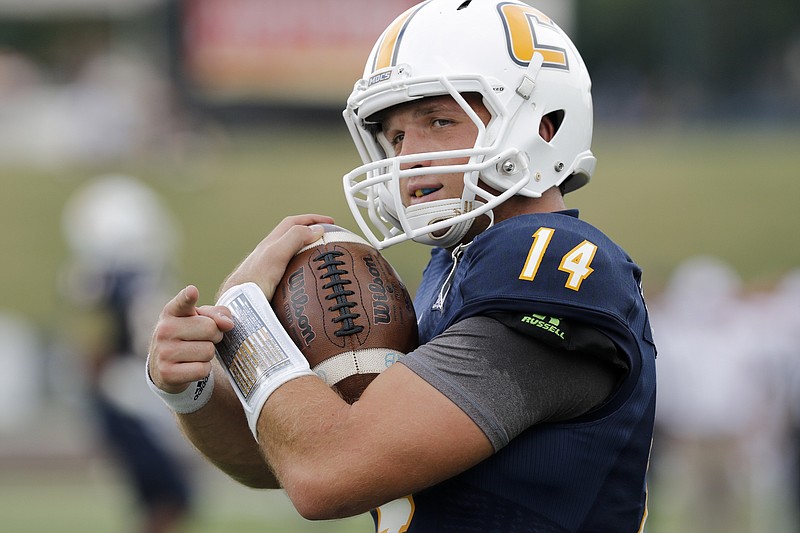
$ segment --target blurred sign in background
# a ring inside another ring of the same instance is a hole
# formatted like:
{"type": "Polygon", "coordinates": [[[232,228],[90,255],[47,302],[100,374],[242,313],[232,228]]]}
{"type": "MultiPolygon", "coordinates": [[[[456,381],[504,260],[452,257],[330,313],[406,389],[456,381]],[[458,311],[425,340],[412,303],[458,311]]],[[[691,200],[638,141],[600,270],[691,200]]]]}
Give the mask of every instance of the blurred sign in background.
{"type": "Polygon", "coordinates": [[[342,0],[338,2],[259,0],[191,0],[184,3],[180,13],[180,29],[183,37],[180,43],[181,63],[186,81],[197,97],[214,102],[235,102],[247,101],[300,103],[341,107],[342,95],[352,89],[356,73],[364,61],[364,50],[370,50],[376,39],[376,28],[384,27],[396,16],[414,4],[413,0],[393,0],[378,2],[365,2],[357,0],[342,0]]]}

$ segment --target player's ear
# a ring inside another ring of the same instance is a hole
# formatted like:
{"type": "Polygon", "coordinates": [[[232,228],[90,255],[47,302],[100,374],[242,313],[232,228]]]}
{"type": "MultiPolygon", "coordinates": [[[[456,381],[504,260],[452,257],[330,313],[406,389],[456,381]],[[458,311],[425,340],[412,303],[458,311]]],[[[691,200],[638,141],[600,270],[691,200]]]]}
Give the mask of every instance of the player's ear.
{"type": "Polygon", "coordinates": [[[555,135],[556,129],[555,125],[550,115],[546,115],[542,117],[539,127],[539,134],[544,141],[550,142],[555,135]]]}

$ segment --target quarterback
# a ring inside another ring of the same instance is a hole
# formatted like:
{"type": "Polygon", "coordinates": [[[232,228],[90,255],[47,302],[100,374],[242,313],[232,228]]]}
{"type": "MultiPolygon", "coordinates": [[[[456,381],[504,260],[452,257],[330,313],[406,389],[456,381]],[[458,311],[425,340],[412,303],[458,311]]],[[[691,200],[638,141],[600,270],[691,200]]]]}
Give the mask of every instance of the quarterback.
{"type": "MultiPolygon", "coordinates": [[[[371,511],[378,532],[642,532],[647,514],[646,474],[655,412],[655,348],[641,288],[641,270],[616,243],[565,206],[564,195],[587,184],[593,174],[591,82],[584,63],[570,39],[548,16],[527,4],[511,0],[427,0],[402,13],[378,38],[343,113],[364,165],[343,176],[345,196],[362,232],[379,249],[410,240],[431,247],[432,252],[414,301],[421,345],[375,378],[357,402],[348,405],[294,353],[285,353],[286,366],[275,367],[253,397],[237,397],[215,354],[215,345],[235,326],[228,306],[199,304],[198,289],[188,286],[164,307],[154,333],[147,369],[152,389],[175,410],[184,433],[211,462],[246,486],[284,489],[301,516],[327,520],[371,511]]],[[[257,287],[264,313],[289,260],[298,250],[317,239],[330,218],[320,215],[299,215],[285,218],[227,278],[220,289],[224,297],[257,287]]],[[[278,337],[280,325],[269,328],[278,337]]]]}

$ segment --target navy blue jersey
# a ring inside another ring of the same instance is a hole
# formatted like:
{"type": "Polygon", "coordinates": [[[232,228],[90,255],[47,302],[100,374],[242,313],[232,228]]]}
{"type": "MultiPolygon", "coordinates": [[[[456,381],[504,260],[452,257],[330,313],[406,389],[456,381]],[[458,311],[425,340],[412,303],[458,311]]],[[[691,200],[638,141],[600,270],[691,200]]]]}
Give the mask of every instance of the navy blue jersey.
{"type": "Polygon", "coordinates": [[[640,286],[641,270],[620,247],[594,227],[578,219],[576,211],[517,216],[500,223],[479,235],[463,252],[455,272],[449,252],[435,248],[415,300],[421,343],[429,341],[453,324],[468,317],[505,311],[557,317],[597,329],[612,340],[630,368],[616,393],[603,406],[579,418],[559,423],[544,423],[530,427],[488,459],[456,477],[414,495],[406,504],[412,518],[405,531],[414,533],[451,531],[468,532],[639,532],[646,514],[646,475],[655,412],[655,348],[640,286]]]}

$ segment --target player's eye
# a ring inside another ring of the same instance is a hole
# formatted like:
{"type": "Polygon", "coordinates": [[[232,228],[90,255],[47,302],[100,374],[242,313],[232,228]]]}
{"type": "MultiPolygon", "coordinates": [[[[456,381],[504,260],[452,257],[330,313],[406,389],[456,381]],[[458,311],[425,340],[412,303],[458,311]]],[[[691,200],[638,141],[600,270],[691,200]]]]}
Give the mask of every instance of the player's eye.
{"type": "Polygon", "coordinates": [[[390,145],[393,147],[396,154],[398,153],[404,139],[404,133],[399,133],[389,138],[390,145]]]}

